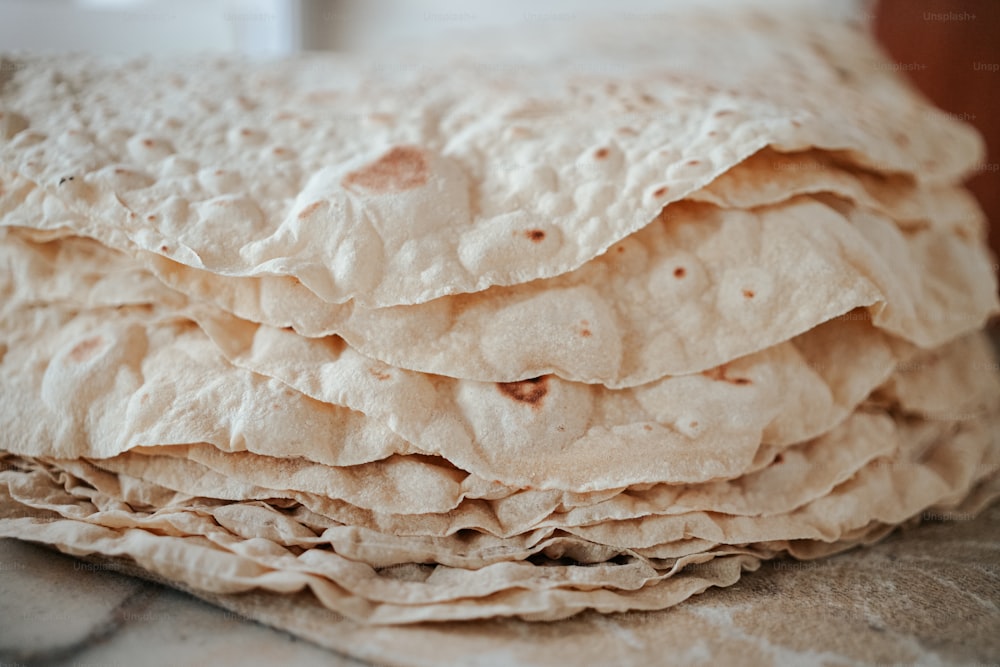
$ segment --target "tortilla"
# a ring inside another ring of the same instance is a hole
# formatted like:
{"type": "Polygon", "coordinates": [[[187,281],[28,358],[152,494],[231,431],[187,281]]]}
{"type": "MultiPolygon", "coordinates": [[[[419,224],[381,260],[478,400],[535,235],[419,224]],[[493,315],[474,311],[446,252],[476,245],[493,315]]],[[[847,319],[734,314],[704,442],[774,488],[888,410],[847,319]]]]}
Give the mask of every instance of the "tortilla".
{"type": "Polygon", "coordinates": [[[705,20],[717,48],[710,49],[686,21],[602,21],[599,26],[567,26],[567,37],[513,63],[506,42],[493,54],[482,45],[479,56],[499,66],[485,70],[467,58],[445,58],[417,71],[378,71],[344,58],[247,64],[219,59],[166,65],[152,61],[108,64],[92,58],[20,58],[4,85],[4,109],[24,119],[24,129],[8,139],[0,154],[4,165],[62,199],[83,216],[76,231],[110,245],[147,250],[191,267],[231,276],[285,275],[296,278],[325,301],[378,307],[425,302],[438,297],[555,276],[577,268],[654,219],[666,204],[679,200],[767,145],[788,152],[815,146],[837,151],[882,171],[907,171],[926,181],[955,181],[975,165],[983,149],[977,136],[964,125],[932,109],[890,72],[871,65],[883,59],[862,29],[836,23],[820,34],[807,29],[813,18],[796,12],[764,23],[736,13],[705,20]],[[613,72],[581,71],[569,55],[582,51],[594,62],[614,63],[613,72]],[[517,77],[509,77],[503,62],[517,67],[517,77]]]}
{"type": "MultiPolygon", "coordinates": [[[[125,506],[101,509],[100,493],[71,485],[66,492],[43,483],[56,477],[7,469],[0,478],[13,503],[58,514],[65,519],[36,521],[29,510],[23,517],[8,516],[0,520],[0,534],[14,530],[78,553],[128,554],[145,567],[210,592],[232,592],[254,588],[291,592],[308,586],[326,606],[352,618],[395,623],[516,614],[536,619],[559,619],[586,607],[604,611],[667,607],[701,588],[688,589],[692,578],[703,584],[707,575],[715,584],[733,583],[738,572],[730,569],[734,558],[743,567],[755,568],[759,558],[721,555],[711,567],[695,568],[685,577],[684,564],[706,560],[678,560],[667,574],[641,573],[642,562],[580,571],[565,565],[537,579],[548,568],[532,564],[502,563],[473,570],[437,566],[429,578],[383,581],[371,568],[345,560],[332,552],[310,549],[299,555],[260,537],[238,538],[214,522],[200,523],[195,514],[171,518],[183,509],[165,509],[166,517],[135,515],[125,506]],[[165,519],[181,531],[203,526],[192,534],[172,535],[144,530],[141,525],[161,525],[165,519]]],[[[907,465],[883,466],[856,475],[831,494],[785,517],[715,518],[716,528],[733,530],[728,539],[744,539],[739,530],[753,530],[756,537],[772,529],[786,534],[772,539],[837,539],[837,535],[866,530],[874,522],[897,523],[928,506],[958,503],[971,487],[990,476],[982,472],[982,463],[1000,460],[996,437],[998,420],[994,417],[964,425],[954,437],[944,439],[915,459],[903,459],[907,465]]],[[[642,523],[616,522],[571,530],[582,537],[625,525],[636,528],[631,538],[648,534],[656,519],[642,523]]],[[[685,517],[686,531],[705,523],[685,517]]]]}
{"type": "Polygon", "coordinates": [[[814,559],[872,542],[928,513],[979,510],[1000,495],[1000,374],[980,329],[999,306],[982,213],[957,182],[979,161],[983,145],[972,130],[932,108],[893,73],[863,30],[835,21],[818,34],[808,11],[569,25],[553,39],[482,42],[475,58],[446,47],[425,66],[386,72],[341,55],[258,64],[211,58],[179,75],[185,63],[23,56],[0,79],[0,334],[0,534],[42,542],[71,554],[126,559],[143,572],[205,595],[282,595],[367,627],[498,619],[554,621],[579,614],[666,609],[783,555],[814,559]],[[502,65],[483,72],[480,57],[502,65]]]}
{"type": "Polygon", "coordinates": [[[65,304],[12,312],[2,341],[10,348],[3,362],[9,379],[0,390],[11,409],[0,417],[11,436],[7,451],[36,455],[108,457],[138,446],[208,443],[227,451],[251,451],[276,457],[300,457],[329,465],[350,465],[384,459],[393,454],[421,453],[441,456],[460,469],[509,486],[589,492],[650,482],[692,483],[738,476],[750,467],[762,442],[784,446],[813,437],[831,428],[891,373],[896,359],[892,344],[863,322],[848,320],[831,323],[842,335],[841,345],[822,345],[819,357],[806,358],[792,342],[731,363],[711,373],[667,378],[648,386],[618,391],[549,378],[507,386],[430,377],[381,365],[340,346],[314,345],[294,336],[281,346],[266,345],[267,337],[282,336],[281,331],[264,331],[261,343],[229,326],[215,341],[219,344],[255,340],[251,349],[269,361],[268,350],[281,350],[281,382],[229,365],[210,340],[191,321],[152,305],[77,311],[65,304]],[[830,385],[825,377],[842,378],[845,357],[856,366],[847,383],[830,385]],[[609,467],[606,454],[610,447],[631,453],[609,467]],[[782,387],[799,386],[796,403],[786,402],[782,387]],[[309,346],[301,354],[292,346],[299,341],[309,346]],[[275,424],[267,419],[276,412],[284,418],[275,424]]]}
{"type": "MultiPolygon", "coordinates": [[[[865,305],[875,325],[928,349],[981,325],[1000,308],[990,261],[979,235],[928,226],[898,232],[891,219],[839,201],[795,198],[782,204],[748,211],[681,202],[668,208],[659,220],[577,270],[549,280],[437,300],[417,306],[376,309],[325,304],[296,282],[280,278],[240,279],[219,277],[145,254],[138,257],[168,285],[244,318],[314,337],[336,332],[361,353],[395,366],[480,381],[518,381],[551,373],[563,378],[616,387],[633,386],[671,375],[699,372],[784,341],[853,308],[865,305]],[[773,267],[766,276],[759,266],[773,267]]],[[[9,224],[30,224],[30,208],[15,203],[3,219],[9,224]]],[[[57,206],[46,206],[56,221],[69,214],[57,206]]],[[[976,208],[965,210],[974,224],[976,208]]]]}

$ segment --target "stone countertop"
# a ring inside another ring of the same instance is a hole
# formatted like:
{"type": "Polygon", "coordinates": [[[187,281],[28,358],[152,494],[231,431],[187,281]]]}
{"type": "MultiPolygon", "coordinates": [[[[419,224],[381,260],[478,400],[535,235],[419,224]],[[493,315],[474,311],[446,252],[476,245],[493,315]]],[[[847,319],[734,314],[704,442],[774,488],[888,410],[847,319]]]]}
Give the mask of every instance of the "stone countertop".
{"type": "Polygon", "coordinates": [[[0,539],[0,665],[123,667],[135,665],[206,666],[253,665],[285,665],[357,667],[365,664],[329,651],[204,602],[182,592],[115,572],[114,563],[102,565],[81,561],[40,546],[11,539],[0,539]]]}
{"type": "Polygon", "coordinates": [[[620,665],[648,665],[650,650],[671,655],[675,664],[707,664],[727,653],[746,664],[862,665],[999,665],[1000,656],[1000,505],[995,505],[973,520],[965,515],[931,516],[920,526],[895,533],[878,544],[817,561],[768,563],[730,588],[711,590],[670,611],[607,616],[592,613],[542,629],[517,621],[471,624],[458,629],[422,628],[365,628],[341,619],[315,624],[313,630],[299,626],[317,645],[246,619],[247,610],[264,610],[254,616],[280,626],[296,614],[316,616],[305,598],[280,600],[217,600],[240,613],[217,608],[179,591],[122,575],[113,561],[104,564],[79,561],[38,546],[7,539],[0,542],[0,664],[56,666],[197,665],[307,665],[360,666],[368,664],[319,647],[319,643],[359,655],[378,656],[388,664],[438,665],[443,664],[511,665],[588,664],[587,653],[599,654],[609,635],[622,642],[615,657],[620,665]],[[531,647],[535,637],[546,644],[543,652],[531,647]]]}

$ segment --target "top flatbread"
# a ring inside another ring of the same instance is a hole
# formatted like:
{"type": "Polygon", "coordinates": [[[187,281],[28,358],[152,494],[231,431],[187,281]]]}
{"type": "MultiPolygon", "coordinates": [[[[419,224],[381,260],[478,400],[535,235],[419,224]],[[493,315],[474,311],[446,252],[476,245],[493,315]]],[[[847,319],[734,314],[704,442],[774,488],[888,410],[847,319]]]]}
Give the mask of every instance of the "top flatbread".
{"type": "Polygon", "coordinates": [[[77,232],[116,247],[131,246],[225,276],[290,275],[327,302],[355,301],[368,307],[405,304],[562,274],[579,266],[653,220],[664,206],[691,193],[767,145],[786,151],[823,147],[880,172],[909,172],[923,181],[954,181],[976,164],[982,150],[976,133],[925,104],[890,70],[866,33],[849,25],[825,24],[821,33],[797,13],[733,14],[570,26],[557,38],[532,39],[531,30],[470,56],[408,67],[392,67],[390,54],[375,64],[326,57],[253,66],[221,60],[171,64],[35,58],[18,61],[0,94],[6,144],[0,154],[3,164],[63,199],[82,215],[77,232]]]}

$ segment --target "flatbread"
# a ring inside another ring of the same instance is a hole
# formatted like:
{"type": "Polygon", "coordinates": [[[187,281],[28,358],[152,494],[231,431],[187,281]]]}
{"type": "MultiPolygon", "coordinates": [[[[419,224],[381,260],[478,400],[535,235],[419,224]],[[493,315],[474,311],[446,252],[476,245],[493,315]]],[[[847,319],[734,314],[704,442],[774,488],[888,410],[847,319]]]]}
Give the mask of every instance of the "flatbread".
{"type": "Polygon", "coordinates": [[[24,56],[0,78],[0,419],[0,534],[38,541],[75,555],[128,559],[142,572],[207,596],[284,595],[369,628],[506,618],[551,622],[579,614],[667,609],[777,557],[818,558],[879,539],[894,527],[955,510],[975,512],[1000,495],[1000,377],[980,328],[1000,308],[982,213],[958,183],[982,157],[982,143],[971,129],[931,107],[895,75],[864,30],[836,21],[815,32],[812,12],[790,11],[581,23],[514,47],[506,39],[478,44],[478,62],[454,43],[417,68],[387,68],[336,55],[256,64],[221,58],[185,63],[24,56]]]}
{"type": "MultiPolygon", "coordinates": [[[[737,479],[694,485],[655,484],[586,494],[511,488],[464,474],[423,457],[393,457],[381,462],[341,470],[298,459],[275,459],[247,453],[224,453],[209,445],[137,448],[134,453],[92,462],[101,468],[144,479],[194,495],[230,500],[287,498],[319,507],[328,499],[384,514],[463,513],[462,527],[469,528],[475,516],[502,536],[543,526],[579,525],[657,514],[676,514],[694,510],[708,510],[730,514],[757,515],[786,512],[826,493],[876,457],[892,455],[894,441],[887,429],[870,411],[872,406],[861,406],[846,422],[813,440],[778,451],[766,449],[755,466],[737,479]],[[427,509],[433,502],[445,502],[443,509],[427,509]],[[358,478],[369,480],[363,486],[350,481],[358,478]],[[392,465],[403,469],[387,476],[392,465]]],[[[1000,375],[987,371],[993,359],[988,343],[978,334],[904,363],[876,393],[884,407],[909,419],[915,415],[947,430],[948,422],[981,418],[1000,395],[1000,375]]],[[[932,439],[941,437],[941,430],[931,432],[932,439]]],[[[908,430],[911,440],[919,437],[908,430]]]]}
{"type": "Polygon", "coordinates": [[[781,203],[793,197],[806,194],[834,194],[895,221],[901,229],[910,230],[933,226],[961,235],[984,239],[988,229],[986,218],[974,196],[964,188],[952,185],[930,185],[918,182],[913,176],[893,173],[888,174],[861,168],[846,162],[835,153],[813,150],[787,154],[765,148],[722,174],[703,189],[690,194],[686,199],[711,203],[724,208],[748,209],[781,203]]]}
{"type": "Polygon", "coordinates": [[[831,429],[891,373],[896,360],[892,343],[862,321],[846,320],[831,323],[840,345],[818,345],[820,356],[807,359],[793,343],[766,350],[706,374],[673,377],[636,389],[616,391],[549,378],[507,386],[437,378],[392,368],[364,358],[344,346],[309,343],[291,333],[275,347],[266,341],[283,333],[265,329],[261,342],[227,326],[214,341],[220,344],[254,343],[248,350],[274,362],[267,350],[281,350],[280,381],[229,365],[210,340],[191,321],[152,305],[77,311],[65,304],[13,312],[2,341],[10,348],[3,362],[9,379],[0,390],[11,409],[3,413],[4,426],[11,435],[7,451],[32,455],[109,457],[137,446],[208,443],[227,451],[251,451],[272,456],[300,457],[329,465],[348,465],[381,460],[393,454],[423,453],[440,456],[461,469],[508,486],[588,492],[654,482],[692,483],[738,476],[751,467],[762,442],[787,446],[831,429]],[[849,381],[833,386],[826,378],[843,378],[846,358],[856,365],[849,381]],[[609,467],[606,454],[612,449],[631,453],[609,467]],[[798,386],[797,402],[788,403],[783,387],[798,386]],[[280,423],[268,418],[282,413],[280,423]]]}
{"type": "MultiPolygon", "coordinates": [[[[233,592],[255,588],[293,592],[307,586],[330,609],[373,623],[394,623],[514,615],[553,620],[591,607],[603,612],[667,607],[704,588],[706,578],[717,586],[734,583],[741,568],[756,568],[760,558],[724,554],[710,567],[693,568],[685,577],[683,557],[668,574],[641,573],[642,564],[580,570],[568,565],[550,573],[544,566],[500,563],[475,570],[439,567],[423,581],[382,580],[370,567],[341,558],[332,552],[310,549],[299,555],[265,539],[234,537],[214,522],[205,523],[190,515],[170,520],[174,530],[204,526],[193,534],[173,536],[142,529],[142,524],[159,525],[168,519],[132,513],[126,509],[95,509],[95,493],[70,484],[64,492],[55,485],[56,476],[10,469],[0,472],[0,481],[11,499],[5,503],[57,513],[62,519],[34,519],[32,511],[8,513],[0,522],[0,534],[16,533],[51,543],[71,552],[128,555],[147,568],[209,592],[233,592]]],[[[786,533],[771,539],[819,539],[828,541],[869,529],[874,522],[897,523],[925,508],[959,503],[972,487],[990,476],[981,469],[1000,455],[996,439],[998,421],[995,417],[962,425],[957,433],[914,458],[860,473],[827,496],[785,517],[747,519],[715,517],[716,528],[738,535],[752,523],[755,537],[772,530],[786,533]]],[[[572,530],[578,534],[635,525],[631,538],[663,533],[655,518],[636,526],[634,522],[609,523],[572,530]]],[[[701,530],[704,523],[685,516],[686,530],[701,530]]],[[[185,514],[181,508],[165,509],[166,515],[185,514]]]]}
{"type": "MultiPolygon", "coordinates": [[[[750,212],[682,202],[668,208],[660,219],[579,269],[556,278],[469,295],[439,299],[423,305],[370,310],[352,305],[330,306],[293,280],[274,278],[242,279],[219,277],[144,253],[138,258],[168,285],[244,318],[316,337],[335,332],[361,353],[399,367],[482,381],[518,381],[551,373],[563,378],[616,387],[634,386],[666,376],[702,371],[786,340],[856,307],[866,306],[874,324],[928,349],[981,325],[1000,308],[991,262],[979,235],[928,226],[899,231],[891,219],[843,201],[799,198],[750,212]],[[773,267],[766,275],[759,266],[773,267]]],[[[30,224],[32,208],[14,201],[3,219],[9,224],[30,224]]],[[[58,221],[71,214],[55,204],[43,207],[58,221]]]]}
{"type": "Polygon", "coordinates": [[[325,301],[388,307],[558,275],[580,266],[653,220],[665,204],[679,200],[767,145],[790,152],[815,146],[843,152],[857,162],[884,171],[909,171],[922,180],[954,182],[977,163],[983,148],[973,131],[929,106],[889,71],[872,65],[884,60],[863,29],[833,22],[820,33],[811,29],[812,15],[792,12],[763,21],[735,12],[702,19],[696,31],[690,21],[602,21],[600,25],[568,26],[562,40],[541,39],[534,53],[479,50],[497,68],[485,70],[467,59],[446,58],[425,68],[381,72],[341,57],[264,64],[201,58],[197,63],[105,62],[91,58],[20,58],[3,88],[4,111],[22,120],[23,129],[8,139],[0,154],[4,165],[63,199],[83,216],[77,231],[115,247],[133,247],[228,276],[286,275],[296,278],[325,301]],[[571,55],[581,52],[612,71],[580,68],[571,55]],[[706,49],[701,30],[711,31],[713,48],[706,49]]]}

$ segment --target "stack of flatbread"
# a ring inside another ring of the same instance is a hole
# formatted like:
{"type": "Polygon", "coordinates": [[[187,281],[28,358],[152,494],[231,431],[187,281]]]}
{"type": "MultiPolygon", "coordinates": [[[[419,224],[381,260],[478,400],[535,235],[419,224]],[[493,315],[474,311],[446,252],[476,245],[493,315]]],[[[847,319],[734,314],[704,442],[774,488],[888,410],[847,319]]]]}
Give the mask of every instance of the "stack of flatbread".
{"type": "Polygon", "coordinates": [[[513,616],[541,622],[582,612],[663,609],[782,555],[811,559],[875,540],[924,513],[974,512],[1000,494],[1000,383],[983,325],[999,306],[983,215],[960,182],[982,156],[976,133],[921,100],[887,65],[863,28],[845,23],[823,25],[791,12],[630,18],[559,27],[558,35],[449,49],[419,62],[310,56],[271,64],[218,60],[112,62],[84,57],[12,57],[2,62],[0,180],[2,324],[0,328],[0,535],[41,542],[72,554],[124,557],[152,575],[204,593],[309,592],[323,607],[360,622],[392,624],[513,616]]]}

